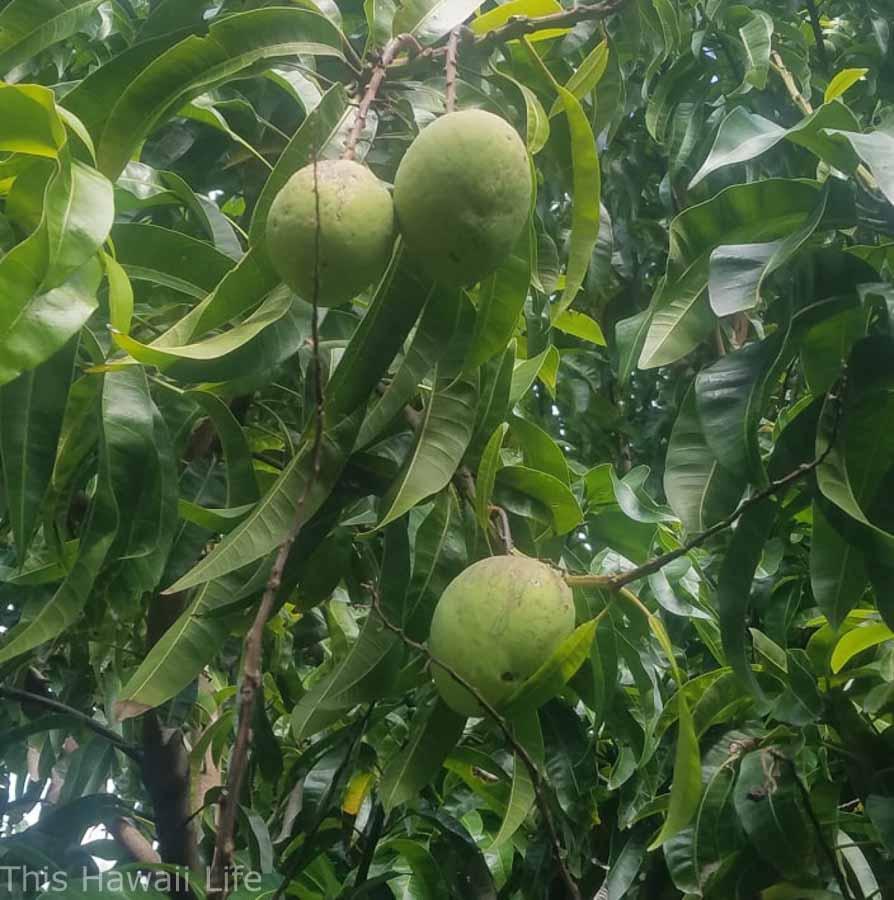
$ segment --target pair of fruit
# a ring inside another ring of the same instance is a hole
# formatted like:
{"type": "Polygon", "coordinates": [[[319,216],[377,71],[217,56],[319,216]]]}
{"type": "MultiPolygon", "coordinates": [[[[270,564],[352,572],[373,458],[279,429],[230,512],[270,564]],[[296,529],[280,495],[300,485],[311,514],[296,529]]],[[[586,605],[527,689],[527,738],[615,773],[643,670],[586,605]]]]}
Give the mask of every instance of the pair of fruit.
{"type": "Polygon", "coordinates": [[[527,151],[514,129],[499,117],[479,109],[446,114],[425,128],[408,149],[397,170],[393,196],[367,167],[349,160],[327,160],[306,166],[291,177],[272,203],[267,222],[267,247],[279,276],[307,301],[312,300],[318,276],[317,299],[320,306],[336,306],[348,301],[378,279],[387,264],[394,240],[395,216],[407,248],[433,278],[450,286],[472,285],[495,269],[508,255],[527,221],[532,189],[527,151]]]}

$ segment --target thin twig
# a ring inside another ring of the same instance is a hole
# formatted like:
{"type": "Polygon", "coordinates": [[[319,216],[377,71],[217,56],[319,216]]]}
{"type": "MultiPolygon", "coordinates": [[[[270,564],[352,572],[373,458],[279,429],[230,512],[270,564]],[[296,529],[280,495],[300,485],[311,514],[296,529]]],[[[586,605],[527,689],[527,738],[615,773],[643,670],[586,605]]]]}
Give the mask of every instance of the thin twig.
{"type": "Polygon", "coordinates": [[[210,877],[211,890],[208,897],[225,900],[229,892],[227,875],[231,869],[235,847],[235,830],[239,799],[248,762],[254,710],[263,675],[261,667],[263,650],[263,633],[274,608],[288,557],[303,524],[303,508],[320,471],[323,430],[323,401],[322,369],[319,354],[319,309],[320,275],[319,269],[321,230],[316,148],[313,150],[315,213],[314,271],[312,305],[313,371],[315,395],[315,429],[312,456],[312,469],[297,504],[292,524],[278,551],[253,623],[244,641],[242,682],[240,686],[237,732],[230,758],[226,788],[220,798],[220,816],[210,877]]]}
{"type": "Polygon", "coordinates": [[[770,483],[762,490],[740,503],[734,511],[711,527],[689,539],[681,547],[659,556],[640,566],[615,575],[565,575],[567,585],[574,587],[596,587],[612,591],[616,591],[633,582],[659,571],[670,563],[700,546],[716,535],[729,528],[749,509],[780,492],[821,465],[835,446],[840,422],[842,401],[846,385],[846,375],[842,375],[837,392],[828,393],[829,399],[835,400],[834,417],[830,441],[819,456],[810,462],[802,464],[784,476],[770,483]]]}
{"type": "Polygon", "coordinates": [[[454,112],[456,100],[456,88],[458,48],[461,30],[457,28],[451,32],[447,43],[445,63],[446,109],[447,114],[454,112]]]}
{"type": "MultiPolygon", "coordinates": [[[[563,11],[539,17],[513,16],[503,25],[475,37],[469,41],[475,48],[486,48],[495,46],[545,30],[572,28],[580,22],[604,19],[623,7],[628,0],[603,0],[603,2],[578,5],[563,11]]],[[[435,49],[428,48],[415,58],[436,61],[447,55],[449,44],[435,49]]],[[[392,64],[392,70],[404,69],[415,60],[408,60],[392,64]]]]}
{"type": "MultiPolygon", "coordinates": [[[[810,115],[815,111],[809,99],[802,94],[792,74],[777,51],[772,51],[771,56],[771,65],[783,82],[791,99],[805,115],[810,115]]],[[[856,174],[866,188],[872,191],[878,190],[877,182],[872,174],[863,163],[859,163],[855,170],[856,174]]]]}
{"type": "Polygon", "coordinates": [[[506,511],[503,507],[495,505],[491,505],[488,510],[499,519],[500,525],[500,536],[504,545],[506,555],[512,554],[514,550],[514,546],[509,519],[506,511]]]}
{"type": "Polygon", "coordinates": [[[373,585],[366,585],[372,598],[372,606],[386,628],[396,634],[406,646],[423,654],[431,664],[444,670],[450,677],[471,694],[486,714],[496,725],[516,755],[528,769],[534,789],[537,804],[548,830],[559,870],[571,900],[581,900],[581,893],[565,863],[565,856],[548,801],[545,782],[542,773],[533,758],[515,736],[509,723],[483,695],[480,691],[454,669],[434,655],[426,645],[409,637],[402,628],[389,620],[382,607],[380,595],[373,585]]]}
{"type": "Polygon", "coordinates": [[[32,703],[63,714],[79,722],[84,726],[113,745],[130,758],[137,762],[142,763],[143,756],[140,748],[130,743],[113,730],[103,725],[88,715],[49,697],[10,687],[0,686],[0,697],[25,703],[32,703]]]}
{"type": "Polygon", "coordinates": [[[421,52],[422,48],[415,37],[409,34],[400,34],[388,42],[381,56],[374,65],[371,76],[367,84],[357,110],[357,113],[342,154],[342,159],[351,160],[355,158],[357,144],[365,126],[370,108],[386,75],[387,70],[401,49],[408,46],[416,53],[421,52]]]}
{"type": "Polygon", "coordinates": [[[806,4],[814,36],[818,60],[825,70],[828,65],[828,61],[820,19],[816,4],[813,0],[806,0],[806,4]]]}

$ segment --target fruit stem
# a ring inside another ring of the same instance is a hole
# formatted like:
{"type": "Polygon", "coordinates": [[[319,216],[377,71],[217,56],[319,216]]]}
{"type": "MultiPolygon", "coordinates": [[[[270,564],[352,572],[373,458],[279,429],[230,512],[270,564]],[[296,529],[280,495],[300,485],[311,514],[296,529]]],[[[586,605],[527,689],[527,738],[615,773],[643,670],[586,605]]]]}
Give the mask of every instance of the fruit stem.
{"type": "Polygon", "coordinates": [[[461,29],[457,28],[451,32],[448,40],[445,61],[446,101],[446,111],[449,115],[455,110],[458,49],[461,29]]]}
{"type": "Polygon", "coordinates": [[[365,126],[370,108],[385,78],[387,69],[393,62],[399,52],[408,45],[415,54],[423,52],[423,48],[412,34],[405,33],[397,36],[387,43],[381,55],[373,67],[373,71],[357,109],[357,114],[346,142],[342,155],[342,159],[351,160],[355,158],[357,144],[365,126]]]}

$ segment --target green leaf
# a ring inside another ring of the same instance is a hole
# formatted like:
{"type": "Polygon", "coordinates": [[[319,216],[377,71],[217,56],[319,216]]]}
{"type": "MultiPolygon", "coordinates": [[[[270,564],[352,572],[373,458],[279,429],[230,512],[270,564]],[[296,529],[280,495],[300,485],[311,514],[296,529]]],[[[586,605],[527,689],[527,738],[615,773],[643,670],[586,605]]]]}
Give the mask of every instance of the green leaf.
{"type": "Polygon", "coordinates": [[[706,440],[718,462],[725,470],[741,474],[754,484],[761,486],[767,481],[758,440],[758,426],[776,376],[786,362],[788,329],[780,328],[764,341],[754,342],[723,356],[716,363],[698,373],[695,383],[696,405],[706,440]]]}
{"type": "Polygon", "coordinates": [[[186,396],[195,401],[208,416],[216,429],[227,466],[226,507],[236,507],[253,503],[260,498],[249,444],[242,427],[231,411],[230,407],[217,396],[207,391],[188,391],[186,396]]]}
{"type": "Polygon", "coordinates": [[[894,153],[894,137],[883,131],[864,133],[827,127],[825,134],[845,140],[869,169],[878,187],[889,203],[894,203],[894,164],[892,164],[892,153],[894,153]]]}
{"type": "Polygon", "coordinates": [[[845,171],[851,171],[855,164],[854,154],[824,132],[827,128],[853,130],[859,127],[853,113],[841,103],[831,103],[822,106],[793,126],[787,129],[766,118],[748,111],[743,107],[735,107],[722,121],[707,158],[690,182],[690,189],[710,174],[725,166],[749,161],[766,152],[785,140],[804,147],[822,159],[845,171]]]}
{"type": "Polygon", "coordinates": [[[478,367],[503,350],[514,335],[528,294],[531,277],[531,243],[533,226],[530,222],[524,229],[508,259],[492,274],[481,283],[478,293],[478,304],[474,333],[465,364],[466,369],[478,367]]]}
{"type": "Polygon", "coordinates": [[[333,720],[333,716],[359,703],[377,700],[386,695],[397,672],[403,653],[403,646],[398,637],[385,626],[377,614],[372,613],[367,619],[356,641],[340,664],[328,675],[319,680],[299,701],[291,713],[291,727],[294,738],[299,741],[314,734],[333,720]]]}
{"type": "Polygon", "coordinates": [[[503,72],[498,72],[500,76],[513,85],[520,93],[525,105],[526,117],[526,145],[529,152],[532,157],[538,154],[545,146],[550,136],[550,122],[546,112],[537,95],[526,85],[503,72]]]}
{"type": "Polygon", "coordinates": [[[321,444],[319,472],[315,474],[313,438],[312,432],[305,434],[297,453],[250,515],[190,571],[164,592],[170,594],[217,579],[262,557],[280,545],[295,524],[306,522],[315,514],[335,486],[356,437],[360,416],[359,412],[325,431],[321,444]]]}
{"type": "Polygon", "coordinates": [[[728,316],[751,309],[759,304],[761,297],[761,290],[767,277],[794,257],[818,228],[826,212],[830,191],[825,187],[820,193],[815,207],[802,226],[781,239],[763,243],[750,243],[719,246],[712,251],[709,262],[708,290],[711,307],[717,316],[728,316]]]}
{"type": "Polygon", "coordinates": [[[520,685],[506,701],[503,712],[513,719],[519,714],[532,713],[559,693],[570,680],[588,657],[597,630],[597,619],[591,619],[577,627],[568,637],[563,640],[550,656],[533,674],[520,685]]]}
{"type": "Polygon", "coordinates": [[[812,590],[817,603],[834,628],[840,627],[849,612],[856,606],[866,589],[869,580],[860,550],[845,540],[832,525],[824,514],[820,504],[813,504],[813,526],[810,549],[810,581],[812,590]]]}
{"type": "Polygon", "coordinates": [[[555,89],[565,110],[570,135],[573,178],[573,201],[571,231],[563,292],[553,312],[553,317],[567,310],[574,300],[586,276],[593,250],[597,242],[600,228],[601,170],[594,135],[588,118],[574,93],[558,84],[534,49],[528,44],[530,58],[536,63],[555,89]]]}
{"type": "Polygon", "coordinates": [[[512,435],[521,447],[525,465],[552,475],[567,485],[571,483],[569,470],[565,455],[547,432],[530,420],[514,415],[511,418],[512,435]]]}
{"type": "Polygon", "coordinates": [[[584,313],[573,310],[566,310],[553,319],[552,326],[558,330],[581,339],[598,346],[607,346],[600,324],[584,313]]]}
{"type": "Polygon", "coordinates": [[[297,351],[310,331],[311,308],[298,299],[283,285],[271,292],[258,309],[243,322],[228,330],[196,342],[179,346],[143,344],[129,336],[113,331],[112,335],[116,344],[141,363],[155,366],[177,380],[187,382],[221,382],[259,372],[270,371],[297,351]]]}
{"type": "Polygon", "coordinates": [[[671,839],[689,824],[696,812],[701,798],[701,763],[698,740],[691,713],[682,693],[679,697],[678,728],[673,775],[668,812],[660,832],[650,845],[649,850],[655,849],[671,839]]]}
{"type": "Polygon", "coordinates": [[[813,829],[804,811],[787,766],[769,755],[772,751],[749,752],[742,760],[734,793],[734,802],[741,823],[752,844],[764,860],[788,877],[797,878],[805,864],[811,858],[813,829]],[[768,766],[780,773],[770,780],[767,774],[768,766]]]}
{"type": "Polygon", "coordinates": [[[501,464],[500,454],[504,438],[508,428],[507,423],[501,423],[494,431],[488,441],[482,454],[477,473],[475,497],[475,507],[480,528],[486,533],[490,519],[490,508],[497,472],[501,464]]]}
{"type": "Polygon", "coordinates": [[[410,33],[423,45],[433,44],[467,19],[480,5],[479,0],[403,0],[395,15],[392,28],[393,34],[410,33]]]}
{"type": "Polygon", "coordinates": [[[107,254],[102,254],[102,259],[108,284],[108,299],[110,314],[110,323],[112,328],[125,334],[129,333],[133,314],[134,299],[133,289],[128,275],[117,259],[107,254]]]}
{"type": "Polygon", "coordinates": [[[848,68],[838,71],[829,82],[824,93],[824,103],[829,103],[840,97],[854,85],[863,79],[865,75],[869,72],[869,68],[848,68]]]}
{"type": "Polygon", "coordinates": [[[48,47],[67,40],[80,31],[91,21],[101,0],[12,0],[0,13],[0,75],[30,61],[48,47]]]}
{"type": "Polygon", "coordinates": [[[764,700],[764,694],[754,675],[746,649],[746,623],[750,602],[750,595],[754,574],[775,520],[777,509],[775,501],[769,499],[749,508],[740,518],[722,564],[718,580],[717,605],[719,609],[721,633],[724,651],[734,672],[759,700],[764,700]]]}
{"type": "Polygon", "coordinates": [[[379,795],[386,812],[390,813],[394,808],[415,798],[437,775],[443,762],[461,738],[466,722],[465,718],[452,711],[441,699],[436,697],[425,710],[416,714],[409,739],[397,755],[393,757],[384,770],[379,788],[379,795]]]}
{"type": "Polygon", "coordinates": [[[721,466],[709,445],[696,408],[695,389],[694,384],[686,394],[671,433],[664,472],[664,491],[671,507],[690,534],[695,534],[708,528],[735,510],[745,488],[745,481],[740,473],[731,473],[721,466]]]}
{"type": "Polygon", "coordinates": [[[414,839],[406,838],[396,838],[383,843],[382,850],[394,850],[409,864],[413,876],[408,885],[413,896],[418,896],[427,900],[448,900],[450,895],[444,876],[434,856],[421,844],[414,839]]]}
{"type": "Polygon", "coordinates": [[[341,35],[337,28],[322,16],[309,10],[297,8],[267,8],[228,16],[211,23],[207,37],[189,36],[154,59],[129,83],[114,104],[96,145],[100,169],[112,178],[118,177],[142,139],[160,123],[191,99],[237,76],[248,67],[261,60],[298,54],[340,56],[341,35]]]}
{"type": "Polygon", "coordinates": [[[878,622],[874,623],[868,623],[850,630],[839,639],[834,648],[831,659],[831,671],[836,674],[842,670],[853,657],[870,648],[894,639],[894,632],[883,623],[878,622]]]}
{"type": "MultiPolygon", "coordinates": [[[[499,831],[487,849],[494,850],[500,847],[510,840],[521,826],[534,806],[536,798],[535,788],[527,764],[519,753],[515,751],[513,762],[513,772],[511,789],[506,811],[499,831]]],[[[536,765],[542,765],[544,754],[543,737],[537,712],[532,708],[529,712],[515,716],[512,722],[513,736],[527,753],[536,765]]]]}
{"type": "Polygon", "coordinates": [[[201,300],[214,290],[235,264],[230,258],[216,250],[208,243],[179,232],[146,223],[120,223],[115,225],[112,234],[116,252],[116,258],[132,281],[145,281],[166,286],[201,300]]]}
{"type": "MultiPolygon", "coordinates": [[[[555,0],[508,0],[508,1],[473,18],[468,27],[477,35],[483,35],[506,24],[514,16],[536,18],[561,12],[564,8],[555,0]]],[[[547,40],[560,36],[568,32],[568,28],[544,29],[530,36],[530,41],[547,40]]]]}
{"type": "Polygon", "coordinates": [[[450,346],[450,342],[459,325],[464,301],[461,292],[442,288],[434,283],[430,288],[423,313],[412,341],[397,371],[380,398],[372,407],[364,420],[357,443],[358,447],[365,447],[373,442],[416,394],[421,381],[446,354],[450,346]]]}
{"type": "Polygon", "coordinates": [[[398,518],[427,497],[440,491],[449,484],[471,440],[478,401],[478,373],[474,372],[436,389],[422,414],[414,445],[396,480],[384,498],[379,524],[380,528],[398,518]]]}
{"type": "Polygon", "coordinates": [[[399,242],[390,264],[377,287],[373,300],[329,382],[326,393],[327,416],[332,422],[351,414],[368,399],[413,326],[430,292],[430,282],[421,279],[405,256],[399,242]]]}
{"type": "Polygon", "coordinates": [[[53,159],[57,158],[67,139],[65,127],[58,114],[53,93],[49,88],[37,85],[15,85],[0,83],[0,150],[53,159]]]}
{"type": "Polygon", "coordinates": [[[746,53],[747,67],[744,77],[745,82],[761,90],[765,88],[768,76],[770,63],[771,41],[774,29],[774,23],[772,17],[761,11],[755,10],[750,20],[738,29],[746,53]]]}
{"type": "Polygon", "coordinates": [[[103,563],[117,534],[119,525],[119,509],[114,490],[114,480],[130,477],[129,473],[119,471],[120,465],[115,459],[118,452],[125,460],[131,439],[128,429],[129,404],[127,397],[135,377],[144,377],[140,372],[115,372],[104,376],[102,400],[102,431],[97,485],[82,533],[78,557],[67,576],[53,595],[29,620],[21,622],[7,634],[0,652],[0,662],[5,662],[27,652],[59,635],[76,622],[86,604],[103,563]]]}
{"type": "Polygon", "coordinates": [[[552,475],[522,466],[505,466],[497,472],[497,484],[529,495],[541,503],[549,512],[553,529],[557,535],[566,534],[582,521],[583,516],[576,498],[567,485],[552,475]]]}
{"type": "Polygon", "coordinates": [[[713,326],[713,318],[705,300],[711,254],[719,245],[764,242],[784,237],[794,228],[801,227],[815,208],[820,187],[816,182],[784,179],[767,179],[762,181],[729,187],[709,200],[685,210],[672,221],[670,228],[670,246],[665,285],[653,297],[651,322],[639,360],[639,368],[651,368],[672,363],[686,355],[699,344],[713,326]]]}
{"type": "Polygon", "coordinates": [[[78,342],[74,338],[64,348],[42,364],[0,388],[0,453],[8,507],[7,511],[14,535],[19,563],[24,562],[50,482],[55,460],[69,388],[73,378],[78,342]]]}
{"type": "Polygon", "coordinates": [[[120,720],[140,715],[175,697],[194,680],[222,647],[231,629],[232,619],[212,613],[240,598],[262,590],[267,579],[268,563],[264,562],[205,584],[195,594],[181,614],[152,647],[119,692],[115,707],[115,715],[120,720]]]}
{"type": "MultiPolygon", "coordinates": [[[[565,89],[572,93],[577,99],[582,100],[596,88],[601,80],[607,68],[610,52],[608,43],[605,39],[594,47],[565,84],[565,89]]],[[[553,104],[549,114],[551,118],[560,112],[562,104],[558,98],[553,104]]]]}

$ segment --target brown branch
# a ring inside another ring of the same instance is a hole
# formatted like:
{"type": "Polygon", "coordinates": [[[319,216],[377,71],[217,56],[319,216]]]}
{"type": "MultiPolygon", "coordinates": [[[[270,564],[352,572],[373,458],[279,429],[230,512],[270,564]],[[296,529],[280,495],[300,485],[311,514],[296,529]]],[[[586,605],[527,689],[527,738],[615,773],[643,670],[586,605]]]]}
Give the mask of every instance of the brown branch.
{"type": "Polygon", "coordinates": [[[778,480],[772,481],[764,488],[739,504],[733,512],[706,530],[692,537],[680,547],[657,557],[640,566],[615,575],[566,575],[564,580],[570,587],[596,587],[612,591],[616,591],[635,581],[657,572],[670,563],[702,545],[710,539],[733,525],[746,511],[783,490],[821,465],[835,446],[840,422],[842,401],[846,385],[846,374],[842,374],[837,391],[832,391],[826,396],[835,401],[833,426],[830,441],[819,456],[810,462],[802,464],[778,480]]]}
{"type": "Polygon", "coordinates": [[[528,769],[533,785],[537,804],[548,830],[559,870],[571,900],[581,900],[581,893],[565,862],[565,856],[548,801],[545,780],[537,764],[525,748],[514,735],[511,726],[482,693],[454,669],[434,655],[426,645],[409,637],[400,626],[390,621],[383,610],[379,593],[373,585],[366,585],[371,595],[373,608],[387,629],[395,633],[406,646],[423,654],[430,663],[444,670],[453,680],[470,693],[487,715],[496,725],[515,754],[528,769]]]}
{"type": "Polygon", "coordinates": [[[252,737],[252,721],[258,693],[262,683],[263,634],[276,602],[288,556],[301,529],[303,509],[312,487],[319,476],[323,433],[323,402],[322,368],[319,351],[320,242],[321,238],[320,205],[317,172],[317,152],[314,148],[313,163],[315,206],[315,226],[312,328],[315,405],[314,415],[316,423],[312,456],[312,469],[296,507],[292,524],[278,551],[253,623],[244,641],[242,682],[240,686],[237,732],[229,762],[227,784],[220,801],[220,816],[210,876],[211,889],[208,896],[217,900],[225,900],[229,892],[229,875],[235,850],[235,833],[239,799],[249,758],[249,748],[252,737]]]}
{"type": "Polygon", "coordinates": [[[109,832],[114,839],[129,855],[134,862],[154,865],[161,862],[161,857],[149,841],[130,819],[119,817],[112,822],[109,828],[109,832]]]}
{"type": "Polygon", "coordinates": [[[389,41],[377,62],[373,66],[372,73],[358,107],[356,116],[342,154],[342,159],[351,160],[355,158],[357,144],[365,126],[370,108],[385,78],[387,69],[393,62],[396,56],[403,48],[409,46],[416,53],[422,52],[422,48],[414,36],[406,33],[397,36],[389,41]]]}
{"type": "MultiPolygon", "coordinates": [[[[626,0],[602,0],[602,2],[578,5],[563,11],[539,17],[513,16],[503,25],[470,39],[470,43],[475,47],[484,49],[506,43],[545,30],[572,28],[581,22],[604,19],[625,6],[626,0]]],[[[428,48],[411,59],[392,64],[392,70],[400,70],[412,64],[415,59],[439,60],[448,54],[449,44],[434,49],[428,48]]]]}
{"type": "Polygon", "coordinates": [[[445,71],[446,113],[451,113],[455,110],[458,48],[461,31],[457,27],[450,34],[446,48],[445,71]]]}

